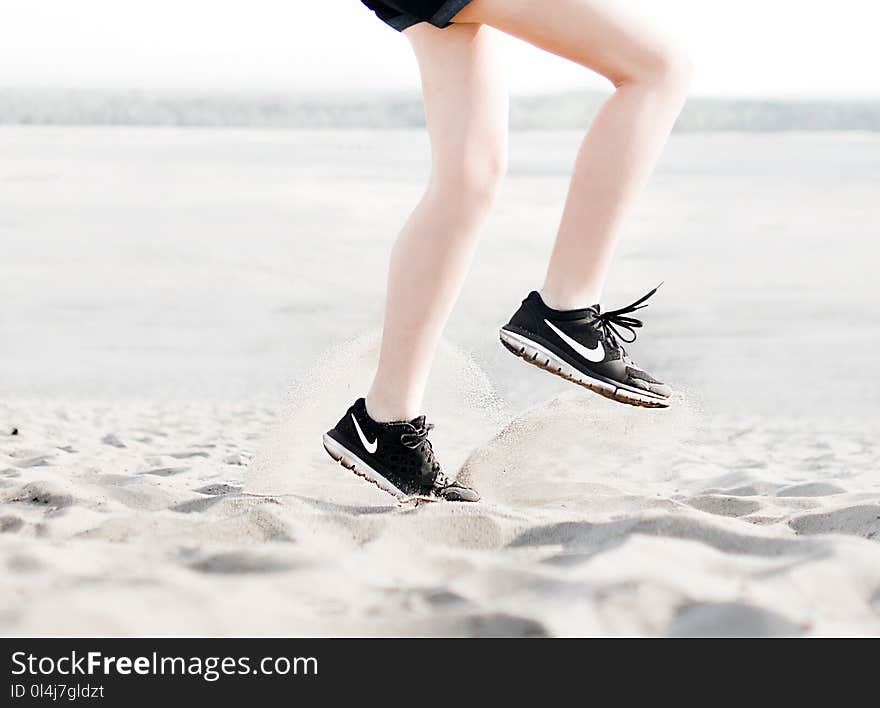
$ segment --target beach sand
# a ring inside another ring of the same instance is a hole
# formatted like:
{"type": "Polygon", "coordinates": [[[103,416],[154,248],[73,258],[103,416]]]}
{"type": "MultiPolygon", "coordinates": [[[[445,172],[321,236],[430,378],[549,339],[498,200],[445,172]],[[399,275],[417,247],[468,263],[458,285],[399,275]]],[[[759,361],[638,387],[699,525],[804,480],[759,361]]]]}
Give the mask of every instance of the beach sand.
{"type": "Polygon", "coordinates": [[[477,505],[401,504],[329,461],[319,437],[365,389],[375,359],[386,253],[427,171],[427,145],[421,133],[299,133],[282,131],[3,127],[0,141],[0,635],[542,636],[880,635],[880,386],[874,365],[880,338],[880,286],[872,272],[878,256],[880,138],[867,135],[677,135],[624,238],[608,294],[609,305],[625,304],[665,279],[649,310],[634,357],[680,391],[669,411],[648,411],[612,403],[524,365],[501,348],[495,331],[543,272],[578,135],[566,133],[515,133],[512,170],[439,355],[426,402],[436,448],[447,469],[475,483],[485,499],[477,505]]]}

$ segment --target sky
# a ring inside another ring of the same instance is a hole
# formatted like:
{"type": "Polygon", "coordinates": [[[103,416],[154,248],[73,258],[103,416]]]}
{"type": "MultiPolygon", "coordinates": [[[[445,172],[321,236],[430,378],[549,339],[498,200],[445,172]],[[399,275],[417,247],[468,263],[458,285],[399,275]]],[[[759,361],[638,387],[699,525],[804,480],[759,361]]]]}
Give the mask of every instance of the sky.
{"type": "MultiPolygon", "coordinates": [[[[141,3],[116,0],[0,0],[0,87],[45,87],[167,90],[316,92],[409,90],[418,87],[418,73],[408,42],[382,24],[357,0],[150,0],[141,3]]],[[[613,3],[648,19],[688,48],[696,64],[695,94],[730,97],[796,98],[880,98],[880,44],[877,40],[880,6],[875,0],[738,0],[734,3],[711,0],[589,0],[613,3]]],[[[604,86],[605,81],[576,66],[507,37],[500,43],[512,92],[532,93],[604,86]]],[[[535,0],[536,5],[551,6],[554,0],[535,0]]]]}

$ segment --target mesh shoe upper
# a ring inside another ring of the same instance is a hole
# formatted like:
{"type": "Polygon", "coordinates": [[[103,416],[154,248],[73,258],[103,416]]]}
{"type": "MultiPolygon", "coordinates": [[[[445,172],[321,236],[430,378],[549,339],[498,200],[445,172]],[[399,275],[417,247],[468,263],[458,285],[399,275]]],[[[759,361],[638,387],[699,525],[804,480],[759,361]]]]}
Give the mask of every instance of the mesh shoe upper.
{"type": "Polygon", "coordinates": [[[623,346],[624,339],[618,328],[635,333],[634,329],[642,326],[641,321],[627,316],[628,309],[602,313],[600,306],[565,311],[555,310],[546,305],[538,292],[532,291],[505,328],[525,335],[549,349],[580,370],[588,374],[662,397],[668,397],[672,390],[632,362],[623,346]]]}
{"type": "Polygon", "coordinates": [[[428,425],[424,416],[408,421],[382,423],[374,421],[366,411],[365,401],[362,397],[356,401],[328,434],[346,447],[407,495],[432,495],[452,501],[477,501],[480,497],[476,491],[468,488],[447,477],[435,457],[428,435],[433,426],[428,425]]]}

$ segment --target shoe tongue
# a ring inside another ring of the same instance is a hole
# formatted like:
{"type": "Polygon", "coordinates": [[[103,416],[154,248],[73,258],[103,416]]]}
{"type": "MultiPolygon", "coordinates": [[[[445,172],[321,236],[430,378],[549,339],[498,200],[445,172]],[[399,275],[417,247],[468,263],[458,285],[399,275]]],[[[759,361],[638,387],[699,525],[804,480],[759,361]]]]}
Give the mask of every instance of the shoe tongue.
{"type": "Polygon", "coordinates": [[[408,423],[417,429],[421,429],[425,427],[426,423],[426,417],[423,415],[408,421],[408,423]]]}

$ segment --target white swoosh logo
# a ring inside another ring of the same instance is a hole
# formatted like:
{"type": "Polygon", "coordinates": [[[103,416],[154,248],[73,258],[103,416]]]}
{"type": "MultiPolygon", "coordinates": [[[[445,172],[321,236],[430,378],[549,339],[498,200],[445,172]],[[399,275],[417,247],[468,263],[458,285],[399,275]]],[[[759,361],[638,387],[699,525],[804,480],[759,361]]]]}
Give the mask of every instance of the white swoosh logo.
{"type": "Polygon", "coordinates": [[[354,425],[362,444],[368,453],[373,454],[375,453],[378,447],[378,438],[374,441],[372,443],[368,441],[353,413],[351,415],[354,425]]]}
{"type": "Polygon", "coordinates": [[[581,356],[594,363],[599,363],[605,360],[605,353],[603,345],[601,341],[598,342],[596,348],[591,349],[579,343],[567,335],[547,320],[543,321],[570,347],[581,356]]]}

